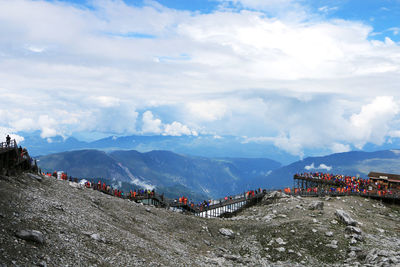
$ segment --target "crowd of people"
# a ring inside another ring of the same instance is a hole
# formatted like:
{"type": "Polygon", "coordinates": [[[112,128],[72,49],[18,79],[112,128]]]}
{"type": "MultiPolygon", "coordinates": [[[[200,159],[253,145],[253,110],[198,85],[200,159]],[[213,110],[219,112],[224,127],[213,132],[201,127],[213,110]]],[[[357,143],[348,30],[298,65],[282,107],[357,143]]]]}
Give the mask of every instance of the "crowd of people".
{"type": "MultiPolygon", "coordinates": [[[[377,183],[373,183],[370,179],[364,179],[360,177],[340,175],[331,174],[329,173],[316,172],[312,173],[306,173],[296,174],[295,177],[307,178],[311,180],[315,180],[325,182],[329,182],[330,188],[322,187],[309,187],[305,189],[301,188],[294,188],[293,191],[294,194],[301,194],[305,193],[314,194],[362,194],[367,195],[376,194],[379,196],[384,196],[388,195],[399,194],[400,192],[394,191],[377,183]]],[[[285,188],[285,193],[290,193],[290,188],[285,188]]]]}
{"type": "MultiPolygon", "coordinates": [[[[109,195],[122,198],[127,198],[136,201],[145,198],[150,198],[155,196],[155,190],[139,189],[130,190],[128,195],[121,190],[105,183],[100,180],[99,179],[96,183],[93,179],[90,183],[90,181],[83,179],[83,184],[86,188],[90,188],[94,190],[100,191],[109,195]]],[[[43,175],[50,176],[60,180],[63,180],[77,183],[80,182],[78,178],[73,178],[72,176],[68,176],[67,173],[54,171],[53,173],[43,173],[43,175]]],[[[164,196],[160,194],[160,198],[163,200],[164,196]]]]}

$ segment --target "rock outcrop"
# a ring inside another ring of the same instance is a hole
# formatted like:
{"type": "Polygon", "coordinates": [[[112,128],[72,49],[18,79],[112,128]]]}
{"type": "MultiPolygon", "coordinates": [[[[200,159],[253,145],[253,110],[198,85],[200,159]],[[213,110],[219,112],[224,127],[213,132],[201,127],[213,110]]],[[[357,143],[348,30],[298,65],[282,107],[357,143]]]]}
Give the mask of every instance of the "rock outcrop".
{"type": "Polygon", "coordinates": [[[356,221],[353,219],[351,217],[348,213],[343,210],[336,210],[335,214],[339,219],[340,220],[346,224],[346,225],[355,226],[357,225],[357,221],[356,221]]]}
{"type": "Polygon", "coordinates": [[[35,242],[41,244],[43,244],[45,241],[43,234],[39,231],[35,230],[21,230],[17,232],[16,231],[16,236],[24,240],[35,242]]]}

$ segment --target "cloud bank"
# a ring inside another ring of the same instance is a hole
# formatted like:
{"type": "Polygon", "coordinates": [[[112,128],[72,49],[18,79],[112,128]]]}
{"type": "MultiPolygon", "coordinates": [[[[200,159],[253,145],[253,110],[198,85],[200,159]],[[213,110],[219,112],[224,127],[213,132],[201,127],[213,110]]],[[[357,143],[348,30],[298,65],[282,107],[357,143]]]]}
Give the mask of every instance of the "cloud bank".
{"type": "MultiPolygon", "coordinates": [[[[156,2],[149,2],[142,6],[134,6],[121,1],[93,1],[90,7],[62,2],[17,0],[0,2],[0,92],[3,101],[0,107],[0,128],[3,132],[40,131],[42,139],[60,135],[66,137],[82,132],[123,135],[132,134],[193,135],[200,133],[243,136],[244,142],[267,142],[295,155],[303,155],[307,149],[322,149],[333,152],[349,151],[352,147],[363,148],[367,143],[382,144],[399,136],[399,124],[400,44],[388,37],[374,40],[374,30],[370,24],[341,18],[329,19],[314,13],[297,1],[220,0],[220,7],[209,13],[170,9],[156,2]]],[[[319,11],[323,13],[331,12],[338,7],[321,6],[319,11]]],[[[387,33],[397,30],[392,27],[387,33]]]]}

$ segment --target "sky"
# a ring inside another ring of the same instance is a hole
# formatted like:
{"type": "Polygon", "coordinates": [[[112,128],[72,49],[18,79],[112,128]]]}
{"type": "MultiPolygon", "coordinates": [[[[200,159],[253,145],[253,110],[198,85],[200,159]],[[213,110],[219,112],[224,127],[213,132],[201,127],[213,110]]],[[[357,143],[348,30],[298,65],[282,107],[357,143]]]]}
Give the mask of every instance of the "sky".
{"type": "Polygon", "coordinates": [[[382,145],[391,143],[400,136],[400,0],[311,0],[158,0],[95,0],[56,1],[0,0],[0,137],[9,133],[18,140],[23,140],[25,134],[39,132],[41,137],[49,141],[56,136],[68,137],[73,136],[88,140],[110,135],[193,135],[238,136],[245,142],[270,144],[294,155],[303,155],[305,150],[318,149],[334,153],[364,148],[368,144],[382,145]]]}

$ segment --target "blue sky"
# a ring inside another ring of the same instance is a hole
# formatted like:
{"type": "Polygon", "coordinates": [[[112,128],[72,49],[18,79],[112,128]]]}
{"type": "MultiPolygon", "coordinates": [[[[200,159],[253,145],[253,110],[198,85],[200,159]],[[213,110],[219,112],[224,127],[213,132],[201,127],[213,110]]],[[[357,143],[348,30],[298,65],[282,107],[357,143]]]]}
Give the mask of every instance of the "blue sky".
{"type": "Polygon", "coordinates": [[[22,140],[18,133],[40,132],[41,136],[49,141],[56,136],[77,136],[89,139],[101,136],[141,134],[146,135],[234,135],[247,142],[273,145],[294,155],[302,155],[307,151],[323,151],[340,152],[372,146],[390,145],[400,137],[400,19],[400,0],[371,1],[236,0],[198,1],[125,1],[120,0],[74,1],[15,0],[11,1],[0,1],[0,95],[5,100],[0,107],[0,136],[10,132],[22,140]]]}
{"type": "MultiPolygon", "coordinates": [[[[393,38],[398,40],[400,34],[394,34],[394,30],[389,29],[399,27],[400,9],[400,1],[396,0],[338,0],[334,1],[330,0],[318,0],[306,1],[297,1],[314,12],[323,15],[330,19],[337,18],[348,20],[357,20],[372,26],[375,32],[379,33],[376,38],[381,38],[385,35],[389,35],[393,38]]],[[[194,12],[207,13],[211,13],[219,9],[221,5],[221,1],[207,0],[158,0],[157,2],[166,7],[178,10],[186,10],[194,12]]],[[[92,7],[91,1],[85,0],[62,0],[62,2],[78,4],[87,7],[92,7]]],[[[142,0],[130,0],[124,2],[130,5],[142,7],[146,5],[150,1],[142,0]]],[[[237,10],[248,8],[254,10],[253,8],[241,5],[237,10]]],[[[230,2],[227,6],[234,8],[234,2],[230,2]]]]}

